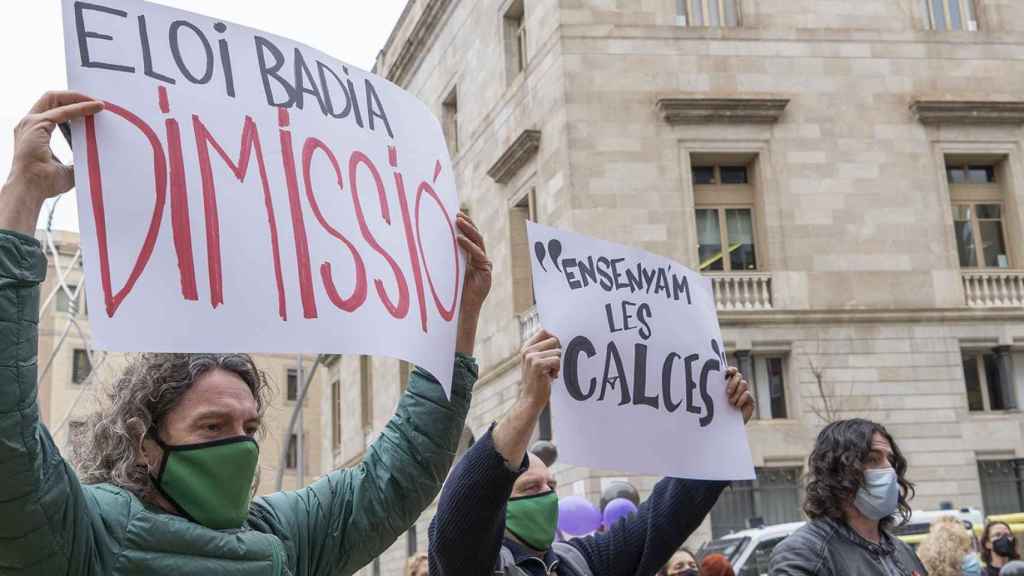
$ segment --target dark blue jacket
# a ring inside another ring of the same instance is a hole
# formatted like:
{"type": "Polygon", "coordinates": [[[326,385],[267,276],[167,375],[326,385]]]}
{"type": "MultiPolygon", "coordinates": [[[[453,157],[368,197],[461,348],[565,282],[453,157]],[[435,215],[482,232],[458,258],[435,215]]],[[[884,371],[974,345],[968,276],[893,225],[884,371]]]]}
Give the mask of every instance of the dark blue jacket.
{"type": "MultiPolygon", "coordinates": [[[[465,455],[454,468],[441,494],[437,513],[430,526],[429,564],[431,576],[481,576],[495,573],[502,545],[512,551],[518,567],[530,574],[543,575],[545,563],[549,568],[557,559],[550,549],[542,564],[515,542],[504,539],[505,507],[515,481],[529,466],[526,458],[518,471],[512,471],[495,448],[490,430],[465,455]]],[[[665,478],[657,483],[651,495],[639,508],[638,513],[618,522],[605,532],[568,541],[585,559],[593,576],[634,576],[654,574],[666,563],[674,552],[702,522],[728,483],[665,478]]],[[[555,571],[560,576],[589,576],[575,573],[566,562],[559,562],[555,571]]]]}

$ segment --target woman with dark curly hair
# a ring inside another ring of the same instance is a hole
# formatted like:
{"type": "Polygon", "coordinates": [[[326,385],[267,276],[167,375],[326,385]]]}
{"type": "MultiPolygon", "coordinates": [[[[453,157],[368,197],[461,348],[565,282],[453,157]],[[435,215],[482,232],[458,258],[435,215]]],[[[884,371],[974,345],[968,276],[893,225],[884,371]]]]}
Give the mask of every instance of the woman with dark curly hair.
{"type": "Polygon", "coordinates": [[[861,418],[831,423],[821,431],[809,458],[804,511],[811,521],[780,544],[773,552],[770,573],[774,576],[817,575],[866,575],[903,576],[923,575],[927,572],[911,548],[887,532],[894,524],[907,522],[911,512],[908,501],[913,497],[914,487],[906,478],[907,462],[892,437],[882,425],[861,418]]]}

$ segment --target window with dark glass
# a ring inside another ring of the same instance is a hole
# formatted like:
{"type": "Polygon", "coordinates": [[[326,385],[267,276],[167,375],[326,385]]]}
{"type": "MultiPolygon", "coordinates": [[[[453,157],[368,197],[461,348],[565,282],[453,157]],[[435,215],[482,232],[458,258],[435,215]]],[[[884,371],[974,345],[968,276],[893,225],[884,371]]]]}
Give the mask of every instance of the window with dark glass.
{"type": "Polygon", "coordinates": [[[985,515],[994,515],[1020,512],[1024,507],[1024,459],[1012,459],[1008,460],[983,460],[978,462],[979,475],[985,515]]]}
{"type": "Polygon", "coordinates": [[[298,459],[297,454],[297,449],[298,439],[296,434],[290,434],[286,457],[286,469],[293,470],[297,468],[298,459]]]}
{"type": "Polygon", "coordinates": [[[82,384],[90,375],[92,368],[89,356],[87,351],[83,349],[73,349],[72,377],[72,384],[82,384]]]}
{"type": "Polygon", "coordinates": [[[286,399],[289,401],[296,401],[298,394],[298,374],[296,369],[288,369],[286,377],[286,399]]]}
{"type": "Polygon", "coordinates": [[[1005,360],[1010,368],[1008,382],[1004,382],[999,367],[1000,357],[995,353],[984,351],[964,351],[962,358],[963,371],[968,407],[969,411],[997,411],[1006,410],[1011,407],[1013,399],[1006,397],[1009,390],[1010,395],[1015,385],[1013,381],[1013,371],[1017,369],[1014,365],[1014,360],[1024,358],[1024,354],[1009,354],[1005,360]]]}
{"type": "Polygon", "coordinates": [[[769,467],[756,469],[756,479],[751,481],[734,481],[721,495],[711,512],[712,535],[716,538],[729,533],[745,529],[754,524],[768,525],[799,521],[801,517],[800,506],[801,467],[769,467]]]}

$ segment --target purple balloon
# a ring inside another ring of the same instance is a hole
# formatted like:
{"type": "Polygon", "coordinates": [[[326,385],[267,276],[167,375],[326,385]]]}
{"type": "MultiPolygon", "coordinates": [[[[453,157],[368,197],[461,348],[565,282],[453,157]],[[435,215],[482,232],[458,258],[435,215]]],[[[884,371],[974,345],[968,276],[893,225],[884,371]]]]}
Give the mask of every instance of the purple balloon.
{"type": "Polygon", "coordinates": [[[569,496],[559,500],[559,512],[558,527],[562,532],[574,536],[580,536],[596,531],[600,526],[602,519],[600,511],[586,498],[579,496],[569,496]]]}
{"type": "Polygon", "coordinates": [[[603,515],[604,527],[609,528],[620,519],[636,513],[638,510],[637,506],[630,500],[623,498],[618,498],[609,502],[605,508],[603,515]]]}

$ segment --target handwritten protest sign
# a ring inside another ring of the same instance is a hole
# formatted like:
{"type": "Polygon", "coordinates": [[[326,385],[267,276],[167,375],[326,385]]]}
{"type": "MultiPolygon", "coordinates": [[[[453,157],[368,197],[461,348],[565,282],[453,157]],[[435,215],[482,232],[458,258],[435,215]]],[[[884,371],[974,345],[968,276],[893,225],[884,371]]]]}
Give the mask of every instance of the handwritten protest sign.
{"type": "Polygon", "coordinates": [[[551,396],[555,436],[562,459],[576,465],[699,479],[737,480],[754,478],[750,452],[740,412],[728,404],[725,379],[726,361],[710,280],[671,260],[638,250],[531,223],[527,225],[532,254],[533,283],[542,326],[560,339],[564,350],[561,374],[551,396]]]}
{"type": "Polygon", "coordinates": [[[158,5],[132,0],[63,1],[63,19],[70,88],[106,101],[106,111],[73,125],[77,191],[93,336],[100,347],[125,351],[337,352],[396,356],[426,367],[448,387],[452,374],[456,321],[464,267],[453,227],[458,204],[451,164],[439,124],[423,103],[385,80],[292,41],[230,23],[158,5]]]}

